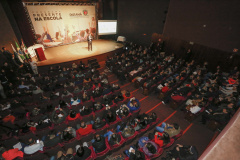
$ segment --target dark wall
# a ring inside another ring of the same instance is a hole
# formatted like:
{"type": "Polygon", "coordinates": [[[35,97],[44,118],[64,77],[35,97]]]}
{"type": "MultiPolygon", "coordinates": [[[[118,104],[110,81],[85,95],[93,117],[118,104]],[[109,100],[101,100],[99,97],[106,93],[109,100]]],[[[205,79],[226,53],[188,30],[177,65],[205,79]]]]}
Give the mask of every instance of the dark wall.
{"type": "Polygon", "coordinates": [[[118,3],[118,35],[125,36],[127,39],[127,41],[133,41],[142,44],[150,44],[151,40],[151,37],[153,33],[163,33],[164,21],[166,17],[166,12],[168,9],[169,1],[171,0],[119,0],[118,3]]]}
{"type": "Polygon", "coordinates": [[[164,36],[188,41],[192,41],[195,43],[229,52],[232,52],[234,47],[240,49],[240,1],[238,0],[222,0],[224,1],[216,0],[171,0],[168,11],[166,22],[164,29],[164,36]]]}
{"type": "Polygon", "coordinates": [[[118,0],[102,0],[103,8],[103,18],[101,19],[106,20],[116,20],[117,18],[117,8],[118,0]]]}
{"type": "Polygon", "coordinates": [[[17,26],[17,30],[18,28],[20,32],[22,37],[20,38],[22,38],[24,42],[27,47],[32,46],[36,41],[34,37],[33,32],[31,28],[30,24],[26,15],[22,1],[23,0],[10,0],[12,1],[6,0],[1,0],[3,1],[7,1],[7,5],[8,5],[11,11],[14,18],[14,20],[17,26]]]}
{"type": "Polygon", "coordinates": [[[0,28],[0,36],[1,34],[0,43],[0,47],[1,49],[4,45],[11,53],[12,51],[11,42],[14,46],[16,50],[15,42],[13,41],[17,40],[16,36],[12,27],[9,21],[7,16],[4,11],[2,4],[0,2],[0,15],[1,19],[0,28]]]}

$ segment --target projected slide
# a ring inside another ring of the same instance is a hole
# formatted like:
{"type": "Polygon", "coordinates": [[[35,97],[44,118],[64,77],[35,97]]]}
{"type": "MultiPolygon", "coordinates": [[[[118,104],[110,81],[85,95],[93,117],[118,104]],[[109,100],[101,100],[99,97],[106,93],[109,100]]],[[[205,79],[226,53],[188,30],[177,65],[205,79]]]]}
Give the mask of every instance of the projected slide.
{"type": "Polygon", "coordinates": [[[98,34],[101,35],[105,35],[116,34],[117,32],[117,21],[115,20],[99,20],[98,23],[98,34]]]}
{"type": "Polygon", "coordinates": [[[88,34],[92,34],[93,38],[96,38],[96,28],[95,9],[95,5],[83,5],[85,6],[77,5],[53,5],[55,4],[49,5],[36,5],[26,4],[26,7],[31,20],[36,39],[37,39],[37,43],[43,44],[45,47],[49,47],[67,44],[84,41],[86,41],[88,34]]]}

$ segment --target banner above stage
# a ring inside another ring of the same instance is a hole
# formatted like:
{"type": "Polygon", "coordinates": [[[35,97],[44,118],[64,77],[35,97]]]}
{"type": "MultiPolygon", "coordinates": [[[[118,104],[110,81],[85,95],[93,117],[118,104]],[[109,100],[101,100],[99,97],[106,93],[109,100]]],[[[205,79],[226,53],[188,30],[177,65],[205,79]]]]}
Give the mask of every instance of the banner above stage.
{"type": "Polygon", "coordinates": [[[88,34],[92,34],[93,38],[96,38],[96,11],[95,13],[96,8],[94,3],[90,5],[78,5],[75,3],[60,3],[57,5],[54,3],[45,3],[47,4],[41,3],[26,3],[25,5],[32,24],[32,28],[35,33],[35,36],[37,40],[37,43],[42,44],[46,47],[49,47],[61,45],[73,43],[77,42],[86,41],[88,34]]]}

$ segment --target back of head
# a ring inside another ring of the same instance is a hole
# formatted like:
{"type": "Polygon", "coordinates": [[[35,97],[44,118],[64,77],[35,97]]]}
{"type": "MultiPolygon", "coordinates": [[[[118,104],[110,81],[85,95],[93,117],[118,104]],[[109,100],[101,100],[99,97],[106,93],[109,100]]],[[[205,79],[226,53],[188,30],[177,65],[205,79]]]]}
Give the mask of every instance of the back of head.
{"type": "Polygon", "coordinates": [[[177,130],[179,129],[179,125],[177,123],[173,123],[174,128],[177,130]]]}
{"type": "Polygon", "coordinates": [[[147,148],[150,153],[155,154],[157,152],[155,147],[150,143],[148,142],[146,145],[147,148]]]}
{"type": "Polygon", "coordinates": [[[140,152],[141,151],[136,150],[135,153],[135,155],[137,160],[141,160],[143,158],[140,152]]]}
{"type": "Polygon", "coordinates": [[[98,133],[96,136],[95,134],[95,139],[97,142],[101,141],[101,137],[98,133]]]}
{"type": "Polygon", "coordinates": [[[101,121],[100,117],[97,117],[96,119],[96,123],[99,124],[101,121]]]}
{"type": "Polygon", "coordinates": [[[163,138],[162,139],[164,143],[164,144],[168,144],[170,142],[170,138],[168,133],[164,132],[163,134],[163,138]]]}
{"type": "Polygon", "coordinates": [[[75,118],[76,116],[76,112],[73,110],[70,111],[70,116],[71,118],[75,118]]]}
{"type": "Polygon", "coordinates": [[[78,145],[76,147],[77,149],[76,154],[80,157],[82,157],[84,154],[84,148],[82,146],[78,145]]]}

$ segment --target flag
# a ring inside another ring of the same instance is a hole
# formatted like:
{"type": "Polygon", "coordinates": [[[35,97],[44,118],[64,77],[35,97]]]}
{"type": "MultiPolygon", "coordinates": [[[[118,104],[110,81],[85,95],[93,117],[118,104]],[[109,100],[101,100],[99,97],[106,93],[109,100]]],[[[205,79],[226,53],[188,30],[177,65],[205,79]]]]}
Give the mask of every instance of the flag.
{"type": "Polygon", "coordinates": [[[11,44],[13,51],[17,53],[13,45],[11,44]]]}
{"type": "Polygon", "coordinates": [[[19,48],[20,48],[17,42],[15,40],[16,47],[19,48]]]}
{"type": "Polygon", "coordinates": [[[22,44],[21,45],[22,48],[26,55],[28,53],[27,48],[24,43],[22,38],[21,40],[22,44]]]}

